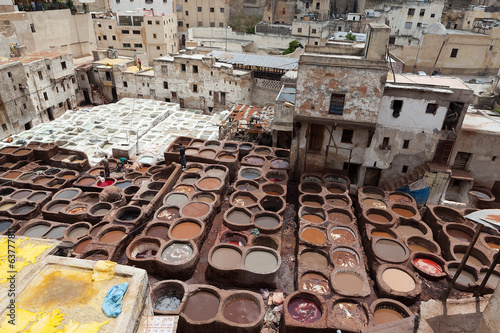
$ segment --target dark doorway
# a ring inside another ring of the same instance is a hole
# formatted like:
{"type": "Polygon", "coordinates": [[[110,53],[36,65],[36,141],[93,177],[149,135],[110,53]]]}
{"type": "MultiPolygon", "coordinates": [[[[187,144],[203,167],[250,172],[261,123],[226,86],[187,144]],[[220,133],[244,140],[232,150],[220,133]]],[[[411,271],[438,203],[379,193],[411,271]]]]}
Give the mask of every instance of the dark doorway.
{"type": "Polygon", "coordinates": [[[343,166],[343,170],[345,170],[348,172],[348,176],[351,182],[351,184],[357,184],[358,175],[359,171],[361,165],[360,164],[344,162],[343,166]]]}
{"type": "Polygon", "coordinates": [[[72,109],[72,105],[70,99],[67,99],[66,101],[68,109],[71,110],[72,109]]]}
{"type": "Polygon", "coordinates": [[[310,126],[309,133],[308,144],[309,151],[321,151],[323,145],[324,137],[324,125],[316,124],[311,124],[310,126]]]}
{"type": "Polygon", "coordinates": [[[112,90],[112,95],[114,103],[116,100],[117,102],[118,97],[117,99],[117,94],[116,87],[113,87],[112,90]]]}
{"type": "Polygon", "coordinates": [[[180,108],[184,108],[185,107],[184,104],[184,99],[182,98],[179,99],[180,108]]]}
{"type": "Polygon", "coordinates": [[[185,47],[186,37],[185,35],[182,35],[181,40],[181,46],[184,47],[185,47]]]}
{"type": "Polygon", "coordinates": [[[378,186],[379,181],[381,173],[381,169],[377,168],[367,168],[366,171],[364,179],[363,186],[378,186]]]}
{"type": "Polygon", "coordinates": [[[85,98],[85,104],[87,105],[91,104],[90,98],[89,94],[87,90],[83,90],[84,100],[85,98]]]}
{"type": "Polygon", "coordinates": [[[463,152],[458,152],[455,158],[454,164],[453,164],[452,168],[456,169],[463,170],[465,169],[472,154],[471,153],[463,152]]]}
{"type": "Polygon", "coordinates": [[[452,102],[451,102],[446,114],[445,119],[443,123],[442,130],[451,131],[455,134],[456,127],[460,118],[461,113],[464,107],[464,103],[452,102]]]}
{"type": "Polygon", "coordinates": [[[50,107],[46,110],[47,114],[47,115],[50,121],[53,121],[54,120],[53,111],[53,107],[50,107]]]}

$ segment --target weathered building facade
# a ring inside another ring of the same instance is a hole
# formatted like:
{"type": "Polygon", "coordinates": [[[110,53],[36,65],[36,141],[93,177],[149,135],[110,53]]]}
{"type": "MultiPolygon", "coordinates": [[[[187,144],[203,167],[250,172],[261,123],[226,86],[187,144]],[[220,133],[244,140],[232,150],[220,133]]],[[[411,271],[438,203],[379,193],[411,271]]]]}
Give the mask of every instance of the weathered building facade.
{"type": "Polygon", "coordinates": [[[75,91],[77,87],[74,75],[74,69],[71,55],[59,53],[38,52],[19,58],[0,59],[0,73],[2,84],[0,91],[1,123],[2,131],[0,135],[3,138],[30,128],[38,123],[52,120],[63,114],[67,109],[71,109],[76,106],[75,91]]]}

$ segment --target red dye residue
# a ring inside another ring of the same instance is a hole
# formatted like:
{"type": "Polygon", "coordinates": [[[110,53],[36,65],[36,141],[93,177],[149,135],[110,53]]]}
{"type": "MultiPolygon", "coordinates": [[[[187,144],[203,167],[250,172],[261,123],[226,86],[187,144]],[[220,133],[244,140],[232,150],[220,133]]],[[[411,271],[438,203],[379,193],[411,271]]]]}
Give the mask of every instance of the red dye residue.
{"type": "Polygon", "coordinates": [[[432,275],[440,275],[443,271],[441,267],[435,262],[429,259],[422,258],[418,258],[414,260],[414,262],[415,266],[425,273],[432,275]]]}
{"type": "Polygon", "coordinates": [[[97,185],[100,187],[106,187],[111,185],[115,183],[114,182],[113,180],[107,180],[103,182],[99,182],[97,185]]]}

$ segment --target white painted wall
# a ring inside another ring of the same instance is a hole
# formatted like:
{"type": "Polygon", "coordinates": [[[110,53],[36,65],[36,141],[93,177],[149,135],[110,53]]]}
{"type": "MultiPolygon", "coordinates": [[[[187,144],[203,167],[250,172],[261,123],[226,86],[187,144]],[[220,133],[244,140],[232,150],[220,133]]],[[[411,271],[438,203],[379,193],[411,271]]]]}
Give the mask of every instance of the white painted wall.
{"type": "Polygon", "coordinates": [[[109,1],[112,12],[130,11],[134,11],[138,9],[142,9],[144,8],[148,9],[152,9],[161,13],[173,13],[173,0],[151,0],[152,3],[148,3],[144,0],[123,0],[119,2],[112,0],[109,1]]]}

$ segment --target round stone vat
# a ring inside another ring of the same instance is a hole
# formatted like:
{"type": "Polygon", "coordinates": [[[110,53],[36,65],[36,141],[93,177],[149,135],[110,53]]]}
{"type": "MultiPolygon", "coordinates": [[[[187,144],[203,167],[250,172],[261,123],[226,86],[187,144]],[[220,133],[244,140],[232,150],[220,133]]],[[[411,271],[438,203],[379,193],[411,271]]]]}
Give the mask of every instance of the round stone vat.
{"type": "Polygon", "coordinates": [[[53,200],[62,199],[66,200],[70,200],[75,199],[81,196],[83,192],[81,189],[75,188],[66,188],[68,189],[64,189],[58,192],[54,195],[53,200]]]}
{"type": "Polygon", "coordinates": [[[88,176],[83,175],[85,176],[80,177],[80,179],[76,181],[76,183],[74,184],[85,187],[93,186],[97,181],[97,180],[94,176],[86,175],[88,176]]]}
{"type": "Polygon", "coordinates": [[[192,173],[195,172],[199,172],[203,170],[204,166],[200,164],[194,163],[190,163],[187,165],[186,172],[192,173]]]}
{"type": "Polygon", "coordinates": [[[414,218],[419,215],[417,211],[414,207],[408,205],[394,204],[391,209],[397,216],[405,218],[414,218]]]}
{"type": "Polygon", "coordinates": [[[376,273],[376,282],[381,296],[386,297],[396,298],[409,301],[414,299],[419,296],[422,291],[420,282],[413,272],[409,269],[402,265],[385,264],[378,267],[376,273]]]}
{"type": "Polygon", "coordinates": [[[189,201],[189,196],[183,193],[170,193],[165,196],[163,203],[165,205],[174,205],[179,206],[189,201]]]}
{"type": "Polygon", "coordinates": [[[190,202],[185,204],[180,210],[180,215],[184,217],[191,218],[196,218],[201,220],[205,220],[212,212],[212,206],[205,202],[196,201],[198,202],[190,202]]]}
{"type": "Polygon", "coordinates": [[[429,235],[430,238],[432,238],[432,231],[423,223],[416,220],[410,219],[400,219],[400,223],[395,229],[400,236],[407,237],[418,236],[423,237],[429,235]]]}
{"type": "Polygon", "coordinates": [[[123,192],[128,200],[132,199],[133,196],[138,192],[140,188],[139,186],[131,185],[124,188],[123,192]]]}
{"type": "Polygon", "coordinates": [[[128,246],[126,250],[126,255],[128,260],[128,264],[136,266],[144,269],[149,272],[153,272],[153,268],[148,266],[155,264],[156,255],[160,250],[161,245],[160,240],[154,238],[142,237],[138,237],[131,242],[128,246]]]}
{"type": "Polygon", "coordinates": [[[190,147],[185,149],[185,155],[187,156],[191,155],[195,155],[199,153],[199,148],[195,147],[190,147]]]}
{"type": "Polygon", "coordinates": [[[288,159],[284,158],[274,158],[270,161],[270,165],[272,169],[279,169],[288,170],[290,167],[290,163],[288,159]]]}
{"type": "Polygon", "coordinates": [[[305,227],[300,234],[300,239],[312,245],[317,246],[321,246],[325,244],[327,240],[327,236],[325,232],[322,230],[315,228],[309,227],[305,227]]]}
{"type": "Polygon", "coordinates": [[[210,165],[206,167],[204,171],[205,171],[206,176],[215,177],[219,178],[220,179],[224,179],[226,176],[228,172],[228,168],[222,165],[210,165]]]}
{"type": "Polygon", "coordinates": [[[398,191],[394,191],[394,192],[389,193],[389,200],[397,204],[409,206],[416,206],[416,203],[413,197],[406,193],[398,191]]]}
{"type": "Polygon", "coordinates": [[[330,280],[334,291],[335,292],[343,296],[348,296],[363,297],[369,295],[370,291],[369,285],[365,277],[356,270],[341,268],[343,269],[337,269],[332,272],[330,280]]]}
{"type": "Polygon", "coordinates": [[[159,191],[161,190],[164,185],[164,183],[163,182],[159,182],[153,181],[154,182],[149,182],[147,185],[148,190],[159,191]]]}
{"type": "Polygon", "coordinates": [[[22,231],[20,230],[22,236],[29,237],[39,238],[46,234],[49,229],[50,229],[51,225],[49,222],[40,221],[38,222],[31,223],[22,231]]]}
{"type": "Polygon", "coordinates": [[[435,279],[440,278],[446,276],[446,273],[444,269],[445,261],[439,256],[431,253],[419,252],[414,252],[410,257],[410,261],[415,269],[417,271],[428,279],[435,279]]]}
{"type": "Polygon", "coordinates": [[[79,174],[77,171],[69,170],[65,170],[67,171],[62,171],[58,173],[57,174],[56,176],[60,178],[62,178],[68,180],[72,180],[76,178],[79,174]]]}
{"type": "Polygon", "coordinates": [[[412,314],[410,310],[404,305],[400,302],[390,299],[383,298],[375,300],[371,305],[370,309],[373,314],[374,318],[373,325],[379,325],[403,319],[411,316],[412,314]]]}
{"type": "Polygon", "coordinates": [[[171,223],[175,220],[180,217],[180,211],[178,206],[174,205],[165,205],[156,211],[154,219],[160,221],[164,221],[170,224],[171,223]]]}
{"type": "Polygon", "coordinates": [[[168,234],[168,238],[176,240],[192,240],[196,243],[198,239],[200,239],[205,232],[205,224],[199,220],[187,218],[182,218],[184,219],[179,219],[171,225],[168,234]]]}
{"type": "Polygon", "coordinates": [[[218,141],[212,140],[208,141],[207,140],[204,144],[205,147],[210,148],[217,148],[222,144],[218,141]]]}
{"type": "Polygon", "coordinates": [[[151,293],[151,301],[155,315],[175,315],[179,314],[187,299],[188,286],[180,280],[165,280],[154,283],[151,293]]]}
{"type": "MultiPolygon", "coordinates": [[[[500,281],[500,271],[497,269],[492,272],[492,273],[488,279],[488,280],[485,286],[486,287],[484,291],[482,292],[489,293],[493,293],[500,281]]],[[[483,280],[484,279],[488,269],[484,268],[479,272],[479,279],[478,284],[481,284],[483,280]]]]}
{"type": "Polygon", "coordinates": [[[465,222],[465,220],[461,214],[457,211],[456,210],[449,207],[440,206],[436,206],[431,208],[432,213],[440,220],[446,222],[450,222],[461,223],[465,222]]]}
{"type": "Polygon", "coordinates": [[[279,246],[277,242],[274,238],[267,236],[260,236],[256,238],[255,238],[252,243],[253,246],[261,246],[270,248],[276,250],[278,250],[279,246]]]}
{"type": "Polygon", "coordinates": [[[261,187],[262,193],[263,191],[266,195],[279,196],[283,196],[286,194],[286,190],[285,189],[282,185],[274,184],[263,184],[261,187]]]}
{"type": "Polygon", "coordinates": [[[323,181],[321,176],[313,174],[308,174],[306,173],[301,175],[300,180],[301,183],[313,182],[315,183],[322,184],[323,181]]]}
{"type": "Polygon", "coordinates": [[[50,180],[46,185],[46,187],[55,188],[59,188],[64,186],[67,182],[67,180],[59,178],[57,178],[50,180]]]}
{"type": "Polygon", "coordinates": [[[397,239],[397,236],[395,232],[391,229],[384,228],[378,227],[374,227],[369,231],[369,235],[368,233],[368,229],[367,228],[368,239],[371,239],[377,237],[383,237],[393,239],[397,239]]]}
{"type": "MultiPolygon", "coordinates": [[[[5,233],[6,233],[7,230],[16,223],[13,219],[5,218],[0,218],[0,234],[5,233]]],[[[15,230],[10,230],[13,231],[17,231],[15,230]]],[[[11,231],[10,233],[12,233],[11,231]]]]}
{"type": "Polygon", "coordinates": [[[315,295],[311,293],[300,291],[294,293],[286,299],[284,304],[285,314],[285,318],[290,318],[294,322],[302,324],[308,327],[312,324],[319,321],[323,317],[324,311],[323,305],[319,298],[315,295]]]}
{"type": "Polygon", "coordinates": [[[84,237],[77,241],[74,246],[72,251],[73,253],[73,255],[80,255],[86,250],[90,243],[92,239],[93,238],[87,237],[89,236],[84,236],[84,237]]]}
{"type": "Polygon", "coordinates": [[[82,220],[87,216],[89,207],[90,206],[86,203],[78,202],[75,202],[71,203],[66,207],[60,211],[64,216],[66,218],[72,221],[72,222],[82,220]]]}
{"type": "Polygon", "coordinates": [[[264,147],[260,146],[262,147],[256,147],[254,150],[254,154],[263,156],[267,156],[272,155],[272,152],[270,148],[264,147]]]}
{"type": "Polygon", "coordinates": [[[180,183],[184,184],[193,185],[198,182],[198,180],[202,177],[197,173],[186,173],[180,177],[180,183]]]}
{"type": "Polygon", "coordinates": [[[328,220],[331,222],[339,224],[347,225],[351,223],[355,220],[354,216],[350,210],[339,208],[332,208],[327,211],[328,220]]]}
{"type": "Polygon", "coordinates": [[[178,273],[187,275],[189,270],[191,270],[191,266],[194,270],[194,264],[198,255],[198,251],[195,243],[191,241],[177,240],[170,240],[161,250],[161,257],[162,261],[168,264],[170,268],[170,273],[178,273]],[[172,265],[177,267],[177,269],[173,269],[172,265]]]}
{"type": "Polygon", "coordinates": [[[276,273],[280,266],[280,257],[277,252],[269,248],[265,247],[252,247],[246,254],[243,260],[244,266],[245,268],[253,273],[267,275],[276,273]]]}
{"type": "Polygon", "coordinates": [[[81,239],[82,237],[86,237],[89,236],[89,231],[92,226],[90,223],[84,222],[79,222],[69,226],[65,231],[64,233],[64,237],[67,238],[74,240],[81,239]]]}
{"type": "Polygon", "coordinates": [[[222,180],[220,178],[216,177],[205,177],[201,179],[196,183],[196,187],[202,191],[220,191],[224,184],[222,180]]]}
{"type": "Polygon", "coordinates": [[[307,271],[301,275],[298,284],[298,289],[313,293],[322,294],[326,294],[330,292],[329,280],[326,276],[319,272],[313,271],[307,271]]]}
{"type": "Polygon", "coordinates": [[[112,209],[112,205],[109,203],[104,202],[100,202],[91,206],[89,210],[89,214],[94,217],[98,218],[102,218],[104,216],[112,209]]]}
{"type": "Polygon", "coordinates": [[[350,185],[350,181],[348,177],[343,175],[333,174],[327,174],[323,176],[323,181],[326,183],[338,183],[346,185],[348,188],[350,185]]]}
{"type": "Polygon", "coordinates": [[[479,240],[481,241],[486,248],[490,249],[495,252],[498,251],[500,251],[500,238],[499,236],[485,235],[484,236],[480,236],[479,240]]]}
{"type": "Polygon", "coordinates": [[[0,188],[0,196],[5,197],[3,196],[7,196],[14,192],[16,189],[12,187],[8,187],[7,186],[0,188]]]}
{"type": "Polygon", "coordinates": [[[206,159],[215,159],[216,155],[216,151],[212,149],[201,149],[199,153],[199,156],[206,159]]]}
{"type": "Polygon", "coordinates": [[[91,228],[89,232],[90,236],[94,238],[103,227],[109,224],[109,223],[104,221],[99,223],[98,223],[91,228]]]}
{"type": "Polygon", "coordinates": [[[194,139],[190,144],[189,146],[192,147],[200,147],[204,146],[204,141],[199,139],[194,139]]]}
{"type": "Polygon", "coordinates": [[[234,153],[225,152],[221,152],[216,156],[216,160],[218,161],[225,162],[233,162],[237,160],[237,155],[234,153]]]}
{"type": "Polygon", "coordinates": [[[43,237],[45,238],[52,239],[59,239],[59,240],[63,238],[65,230],[68,228],[68,225],[64,224],[58,224],[54,225],[54,223],[51,228],[45,233],[43,237]]]}
{"type": "Polygon", "coordinates": [[[356,241],[356,235],[351,228],[345,227],[332,227],[328,233],[328,235],[331,241],[335,243],[345,245],[354,244],[356,241]]]}
{"type": "Polygon", "coordinates": [[[269,195],[265,195],[267,196],[262,197],[259,201],[260,206],[266,211],[269,211],[274,212],[278,214],[282,214],[286,207],[286,203],[284,199],[281,197],[269,195]]]}
{"type": "Polygon", "coordinates": [[[327,215],[325,211],[320,206],[319,208],[315,207],[302,206],[299,210],[298,214],[300,218],[300,223],[306,223],[321,224],[327,221],[327,215]]]}
{"type": "Polygon", "coordinates": [[[275,148],[274,154],[276,157],[283,158],[289,158],[290,156],[290,151],[285,149],[275,148]]]}
{"type": "MultiPolygon", "coordinates": [[[[465,265],[457,280],[455,281],[454,288],[462,291],[471,292],[477,290],[479,277],[478,272],[476,268],[468,265],[465,265]]],[[[444,267],[449,279],[452,279],[458,269],[460,262],[456,261],[448,261],[444,267]]]]}
{"type": "Polygon", "coordinates": [[[70,204],[70,200],[52,200],[47,203],[42,210],[42,215],[43,213],[44,218],[50,219],[49,217],[57,216],[59,212],[70,204]]]}
{"type": "Polygon", "coordinates": [[[371,224],[375,226],[385,227],[389,227],[393,226],[396,221],[395,217],[388,211],[383,209],[372,208],[363,211],[363,217],[366,223],[371,224]]]}
{"type": "MultiPolygon", "coordinates": [[[[133,185],[141,187],[144,182],[149,181],[150,177],[146,176],[141,176],[136,178],[132,181],[132,183],[133,185]]],[[[160,181],[156,179],[155,180],[154,177],[158,175],[159,174],[154,174],[156,175],[152,176],[153,178],[155,181],[160,181]]]]}
{"type": "Polygon", "coordinates": [[[189,293],[184,307],[181,313],[181,317],[189,324],[193,325],[196,324],[205,326],[208,325],[212,325],[219,310],[220,306],[220,296],[215,288],[211,288],[204,286],[189,293]]]}
{"type": "Polygon", "coordinates": [[[131,181],[137,178],[138,177],[142,176],[143,174],[139,172],[132,172],[127,174],[126,174],[124,178],[126,180],[131,180],[131,181]]]}
{"type": "Polygon", "coordinates": [[[249,142],[244,142],[239,144],[239,150],[240,156],[243,156],[249,153],[254,148],[254,144],[249,142]]]}
{"type": "Polygon", "coordinates": [[[305,194],[320,194],[323,190],[323,189],[320,183],[319,183],[311,181],[307,182],[303,182],[299,185],[299,189],[300,193],[305,194]]]}
{"type": "Polygon", "coordinates": [[[333,249],[330,256],[331,261],[335,268],[344,268],[346,269],[359,267],[360,262],[360,258],[358,254],[354,249],[344,246],[340,246],[333,249]]]}
{"type": "Polygon", "coordinates": [[[266,211],[260,212],[255,214],[253,218],[253,222],[260,231],[264,233],[273,233],[277,231],[282,227],[283,223],[281,218],[278,214],[266,211]]]}
{"type": "Polygon", "coordinates": [[[336,327],[344,331],[353,331],[358,332],[362,330],[368,326],[370,322],[370,319],[365,305],[353,299],[345,298],[341,298],[341,299],[334,301],[331,311],[333,317],[331,321],[332,325],[328,325],[331,326],[336,327]]]}
{"type": "Polygon", "coordinates": [[[388,208],[387,204],[382,200],[381,199],[367,198],[366,198],[361,201],[362,207],[362,208],[367,209],[375,208],[380,209],[384,209],[384,210],[388,208]]]}
{"type": "Polygon", "coordinates": [[[95,261],[104,260],[108,260],[110,259],[110,255],[107,250],[101,249],[94,249],[90,250],[88,247],[85,252],[81,255],[83,259],[95,261]]]}
{"type": "Polygon", "coordinates": [[[208,256],[209,260],[209,264],[216,268],[220,270],[227,270],[231,271],[236,269],[240,267],[242,263],[243,254],[242,250],[239,246],[232,244],[219,244],[211,249],[208,256]]]}
{"type": "Polygon", "coordinates": [[[409,250],[400,242],[398,240],[385,238],[377,238],[372,240],[372,249],[377,259],[383,262],[394,263],[401,263],[407,260],[409,256],[409,250]]]}
{"type": "Polygon", "coordinates": [[[327,256],[323,252],[319,251],[315,251],[314,249],[306,249],[301,252],[299,256],[298,255],[299,264],[311,269],[316,270],[321,270],[328,269],[329,265],[329,260],[327,256]]]}
{"type": "Polygon", "coordinates": [[[241,191],[245,191],[250,192],[255,191],[259,189],[259,185],[257,182],[249,180],[240,180],[236,181],[234,186],[236,190],[241,191]]]}
{"type": "Polygon", "coordinates": [[[464,225],[456,223],[447,223],[443,228],[441,233],[439,235],[439,242],[441,246],[445,248],[455,243],[462,244],[469,244],[474,236],[474,230],[464,225]]]}
{"type": "Polygon", "coordinates": [[[376,199],[381,199],[381,200],[385,198],[385,192],[379,188],[371,186],[366,186],[359,189],[364,196],[376,199]]]}
{"type": "MultiPolygon", "coordinates": [[[[485,266],[489,267],[491,263],[488,257],[484,252],[477,248],[473,248],[467,261],[467,265],[474,266],[478,270],[485,266]]],[[[460,244],[452,246],[452,256],[451,260],[455,260],[461,262],[464,257],[468,247],[469,246],[460,244]]]]}
{"type": "Polygon", "coordinates": [[[15,204],[15,205],[8,209],[8,211],[13,218],[24,220],[28,219],[37,215],[37,207],[36,203],[25,201],[27,202],[22,202],[15,204]]]}
{"type": "Polygon", "coordinates": [[[215,195],[213,193],[209,192],[203,192],[193,195],[192,200],[194,202],[204,202],[210,204],[215,204],[215,203],[217,199],[215,195]]]}
{"type": "Polygon", "coordinates": [[[230,244],[242,247],[246,246],[248,239],[246,235],[235,232],[230,231],[226,231],[221,234],[220,239],[220,243],[223,244],[230,244]]]}
{"type": "Polygon", "coordinates": [[[304,194],[299,197],[299,203],[304,206],[311,207],[321,208],[325,203],[325,201],[323,197],[318,195],[304,194]]]}
{"type": "Polygon", "coordinates": [[[265,313],[263,300],[255,294],[250,292],[239,291],[237,292],[232,292],[228,297],[223,300],[221,308],[223,318],[233,330],[240,332],[259,332],[262,325],[262,321],[265,313]]]}
{"type": "Polygon", "coordinates": [[[126,229],[122,227],[113,226],[108,228],[104,230],[100,230],[100,233],[99,242],[105,244],[114,244],[118,243],[124,239],[127,235],[126,233],[126,229]]]}
{"type": "Polygon", "coordinates": [[[419,236],[411,236],[406,239],[406,244],[411,251],[414,252],[433,253],[431,254],[441,255],[441,249],[438,244],[431,240],[430,239],[419,236]]]}
{"type": "Polygon", "coordinates": [[[130,224],[137,224],[143,218],[144,214],[144,213],[140,207],[136,206],[123,206],[125,207],[120,207],[116,212],[114,217],[115,221],[119,223],[130,224]]]}
{"type": "Polygon", "coordinates": [[[328,194],[324,196],[326,204],[333,207],[341,207],[346,208],[352,205],[352,202],[348,195],[328,194]]]}
{"type": "Polygon", "coordinates": [[[328,192],[334,194],[347,194],[347,186],[343,184],[339,183],[329,183],[326,187],[328,192]]]}
{"type": "Polygon", "coordinates": [[[18,190],[10,194],[10,198],[16,200],[21,200],[26,198],[32,194],[33,193],[31,190],[21,189],[23,190],[18,190]]]}
{"type": "Polygon", "coordinates": [[[157,223],[148,224],[143,234],[148,237],[153,237],[168,240],[168,234],[170,226],[168,223],[160,222],[155,222],[157,223]]]}
{"type": "Polygon", "coordinates": [[[148,190],[147,190],[143,192],[139,195],[140,200],[145,200],[143,201],[151,202],[155,197],[158,193],[158,191],[148,190]]]}
{"type": "Polygon", "coordinates": [[[245,179],[257,180],[261,178],[262,174],[260,170],[255,168],[247,167],[243,167],[245,168],[241,168],[239,172],[239,177],[245,179]]]}

